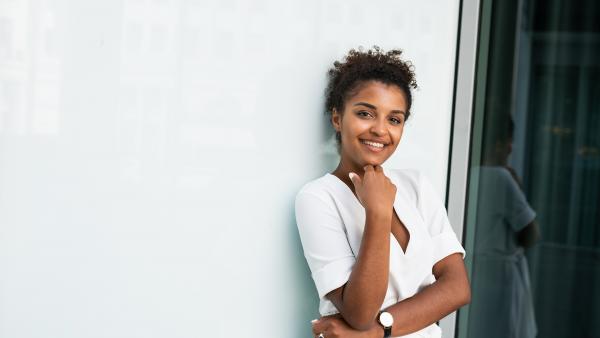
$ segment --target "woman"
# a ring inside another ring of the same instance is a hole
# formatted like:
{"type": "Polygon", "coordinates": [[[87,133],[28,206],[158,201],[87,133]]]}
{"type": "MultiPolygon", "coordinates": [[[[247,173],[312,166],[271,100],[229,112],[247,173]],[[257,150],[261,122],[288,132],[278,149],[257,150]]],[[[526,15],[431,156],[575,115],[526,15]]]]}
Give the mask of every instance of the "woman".
{"type": "Polygon", "coordinates": [[[441,331],[436,322],[470,301],[470,291],[463,259],[465,253],[449,223],[444,205],[427,179],[415,170],[384,170],[381,166],[394,152],[400,142],[405,121],[409,118],[412,99],[411,88],[417,88],[411,64],[400,59],[401,51],[393,50],[386,52],[375,46],[371,51],[351,50],[343,62],[335,62],[329,73],[329,83],[326,94],[326,110],[330,112],[341,159],[335,171],[305,184],[296,196],[296,219],[305,255],[320,298],[319,312],[323,317],[312,322],[314,337],[441,337],[441,331]]]}
{"type": "Polygon", "coordinates": [[[525,250],[533,246],[539,237],[536,213],[529,204],[521,186],[520,180],[515,170],[509,166],[508,159],[513,146],[514,123],[510,115],[504,112],[498,112],[490,117],[486,133],[488,140],[484,143],[482,165],[472,171],[478,175],[479,182],[473,268],[476,277],[472,281],[472,286],[475,296],[470,307],[469,333],[471,337],[502,338],[533,338],[537,336],[537,328],[530,282],[530,275],[525,250]]]}

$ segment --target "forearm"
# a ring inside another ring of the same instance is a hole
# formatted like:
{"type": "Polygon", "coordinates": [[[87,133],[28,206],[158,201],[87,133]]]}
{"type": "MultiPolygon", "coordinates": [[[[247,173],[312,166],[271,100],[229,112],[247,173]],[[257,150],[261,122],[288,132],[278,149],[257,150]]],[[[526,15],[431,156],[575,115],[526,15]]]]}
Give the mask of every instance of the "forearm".
{"type": "Polygon", "coordinates": [[[517,239],[517,243],[521,246],[527,249],[534,245],[538,241],[539,237],[539,231],[538,226],[536,221],[534,220],[523,229],[516,234],[517,239]]]}
{"type": "Polygon", "coordinates": [[[392,336],[402,336],[422,329],[438,321],[470,301],[470,290],[468,285],[468,281],[461,276],[446,275],[441,277],[435,282],[412,297],[408,298],[389,307],[385,311],[390,312],[394,318],[394,322],[392,330],[392,336]]]}
{"type": "Polygon", "coordinates": [[[373,213],[367,212],[366,222],[359,253],[351,274],[341,294],[341,303],[338,309],[349,324],[358,329],[363,329],[369,326],[379,311],[387,290],[389,274],[390,234],[391,214],[373,213]]]}
{"type": "MultiPolygon", "coordinates": [[[[468,302],[469,295],[465,295],[465,291],[458,290],[450,285],[452,282],[441,280],[437,281],[414,296],[403,300],[385,309],[385,311],[390,312],[394,318],[394,323],[392,326],[392,337],[402,336],[422,329],[438,321],[468,302]]],[[[373,338],[380,338],[384,336],[383,327],[374,318],[369,327],[363,330],[364,337],[373,338]]],[[[330,317],[338,318],[346,322],[350,326],[346,319],[338,314],[330,317]]]]}
{"type": "MultiPolygon", "coordinates": [[[[451,278],[445,279],[442,277],[436,282],[410,298],[401,301],[389,307],[385,310],[391,313],[394,318],[394,322],[391,336],[400,336],[415,332],[426,327],[439,320],[468,302],[468,287],[465,293],[464,286],[457,285],[452,286],[453,282],[451,278]]],[[[382,327],[375,318],[369,326],[360,332],[360,337],[371,338],[380,338],[384,336],[384,331],[382,327]]],[[[338,314],[321,318],[322,320],[331,317],[344,321],[347,325],[351,326],[344,317],[338,314]]]]}

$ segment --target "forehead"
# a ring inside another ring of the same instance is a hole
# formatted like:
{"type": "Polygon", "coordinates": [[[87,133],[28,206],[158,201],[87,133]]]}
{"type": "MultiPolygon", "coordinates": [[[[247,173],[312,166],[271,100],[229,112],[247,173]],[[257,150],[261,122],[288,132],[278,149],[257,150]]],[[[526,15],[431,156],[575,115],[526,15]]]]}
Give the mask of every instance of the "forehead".
{"type": "Polygon", "coordinates": [[[377,81],[372,80],[359,84],[357,88],[351,92],[349,97],[347,98],[346,103],[351,105],[354,102],[367,102],[379,107],[387,109],[397,109],[406,111],[406,99],[404,91],[396,85],[392,84],[387,84],[377,81]]]}

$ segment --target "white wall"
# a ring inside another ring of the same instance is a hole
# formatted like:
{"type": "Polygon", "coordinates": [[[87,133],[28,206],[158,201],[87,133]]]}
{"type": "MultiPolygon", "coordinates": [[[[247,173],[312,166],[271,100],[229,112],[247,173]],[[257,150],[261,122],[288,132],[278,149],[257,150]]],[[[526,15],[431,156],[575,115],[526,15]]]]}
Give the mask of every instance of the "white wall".
{"type": "Polygon", "coordinates": [[[302,254],[294,221],[293,198],[300,185],[333,169],[337,162],[331,130],[322,113],[325,70],[351,47],[378,45],[386,49],[401,47],[415,64],[419,87],[401,145],[386,166],[420,168],[433,180],[442,196],[445,188],[458,11],[458,1],[222,1],[132,0],[128,1],[0,0],[0,337],[304,337],[310,336],[309,321],[317,315],[316,293],[302,254]]]}

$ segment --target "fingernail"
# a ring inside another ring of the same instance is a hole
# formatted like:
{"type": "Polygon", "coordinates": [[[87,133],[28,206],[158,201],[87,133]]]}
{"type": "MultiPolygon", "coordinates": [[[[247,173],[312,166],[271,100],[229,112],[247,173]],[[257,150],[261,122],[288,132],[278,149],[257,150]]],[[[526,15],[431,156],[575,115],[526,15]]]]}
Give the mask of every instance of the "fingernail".
{"type": "Polygon", "coordinates": [[[317,322],[318,320],[319,319],[314,319],[312,320],[311,321],[312,325],[313,324],[317,322]]]}
{"type": "Polygon", "coordinates": [[[352,172],[349,173],[349,177],[352,181],[353,175],[356,175],[352,172]]]}

